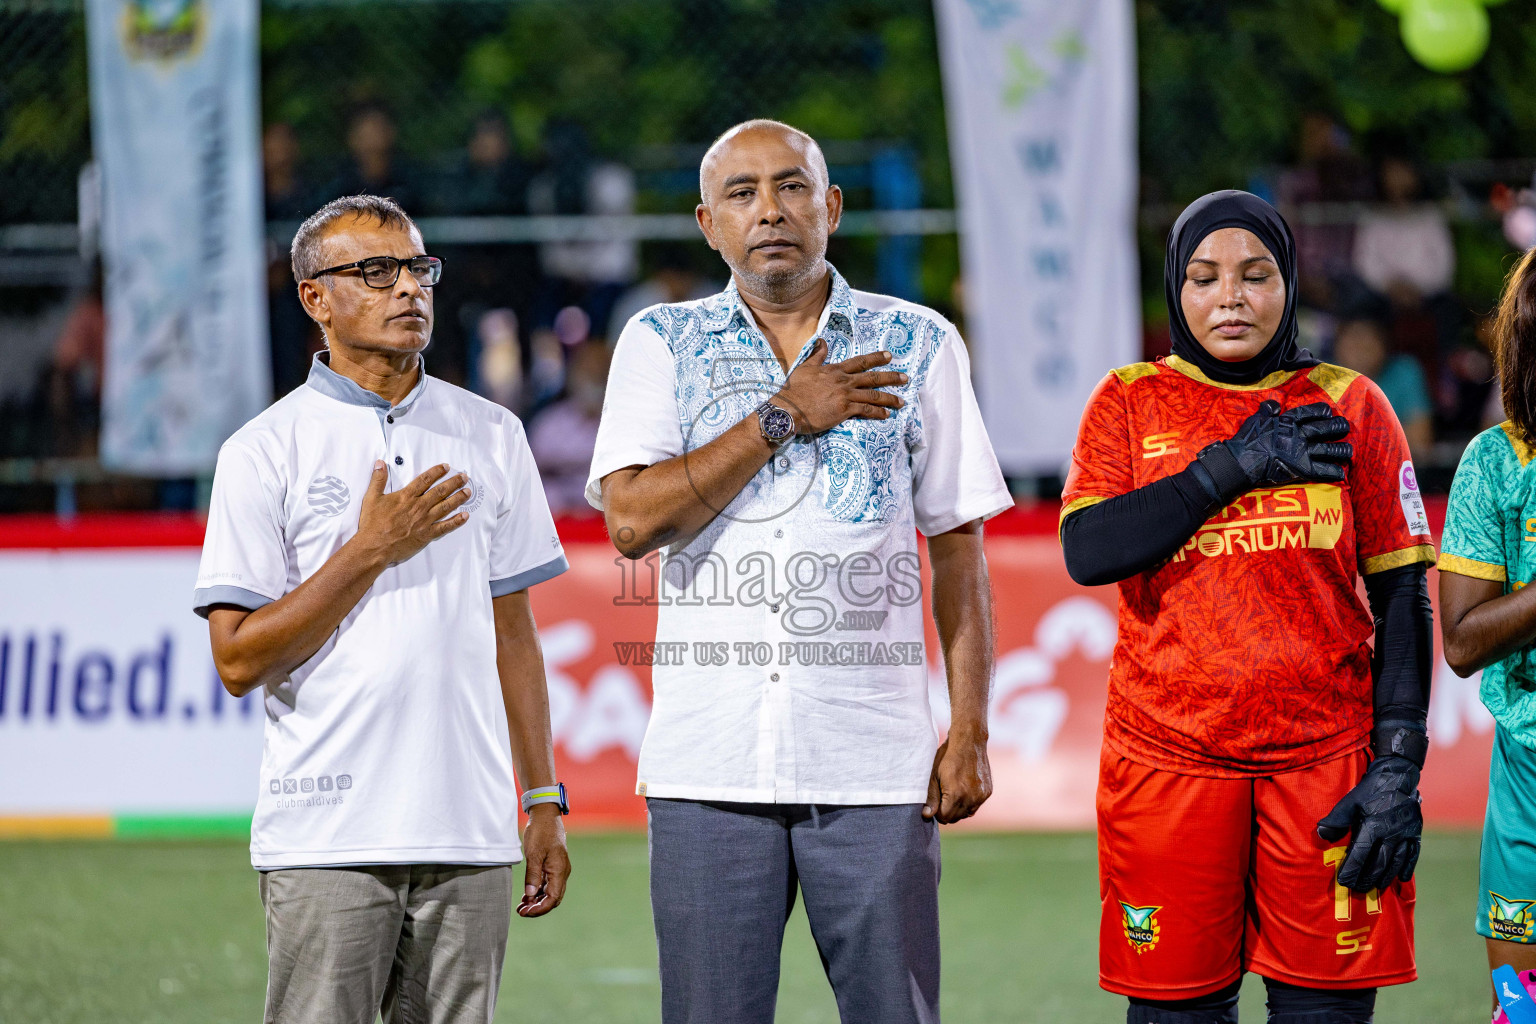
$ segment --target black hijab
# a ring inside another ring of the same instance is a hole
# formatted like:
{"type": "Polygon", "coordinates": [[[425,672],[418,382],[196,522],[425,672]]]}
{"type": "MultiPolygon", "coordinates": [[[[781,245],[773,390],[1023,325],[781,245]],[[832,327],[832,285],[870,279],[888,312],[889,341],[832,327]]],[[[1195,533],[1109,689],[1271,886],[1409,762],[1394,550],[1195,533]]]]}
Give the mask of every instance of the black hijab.
{"type": "Polygon", "coordinates": [[[1228,384],[1251,384],[1276,371],[1308,368],[1321,362],[1307,351],[1298,348],[1296,255],[1293,236],[1287,223],[1269,203],[1245,191],[1228,190],[1209,193],[1186,207],[1169,233],[1165,261],[1165,291],[1173,353],[1197,366],[1209,379],[1228,384]],[[1273,255],[1286,286],[1285,308],[1279,326],[1266,347],[1251,359],[1238,362],[1224,361],[1207,352],[1191,331],[1183,314],[1180,296],[1188,264],[1202,240],[1213,231],[1233,227],[1250,230],[1273,255]]]}

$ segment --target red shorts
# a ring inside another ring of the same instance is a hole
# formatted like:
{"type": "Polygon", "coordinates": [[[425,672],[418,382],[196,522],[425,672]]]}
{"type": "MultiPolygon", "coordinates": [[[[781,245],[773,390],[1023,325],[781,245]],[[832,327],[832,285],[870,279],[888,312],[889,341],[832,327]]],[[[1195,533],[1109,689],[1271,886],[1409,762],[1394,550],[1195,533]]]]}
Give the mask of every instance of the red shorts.
{"type": "Polygon", "coordinates": [[[1369,757],[1363,749],[1307,769],[1266,777],[1227,779],[1187,776],[1153,769],[1126,759],[1104,746],[1097,799],[1101,901],[1100,985],[1113,993],[1152,999],[1183,999],[1210,993],[1237,980],[1244,971],[1304,987],[1351,989],[1404,983],[1416,979],[1413,939],[1414,883],[1393,882],[1384,892],[1361,895],[1338,886],[1335,875],[1347,842],[1326,843],[1317,836],[1315,825],[1363,775],[1369,757]]]}

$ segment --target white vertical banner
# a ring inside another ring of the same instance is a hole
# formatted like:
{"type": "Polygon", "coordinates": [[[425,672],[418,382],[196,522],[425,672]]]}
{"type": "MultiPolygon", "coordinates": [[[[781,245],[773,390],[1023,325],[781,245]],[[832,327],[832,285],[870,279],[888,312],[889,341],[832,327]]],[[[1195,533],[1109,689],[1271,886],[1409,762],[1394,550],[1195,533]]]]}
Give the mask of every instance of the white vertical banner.
{"type": "Polygon", "coordinates": [[[1086,399],[1106,370],[1136,360],[1140,350],[1140,306],[1135,234],[1137,183],[1136,136],[1136,71],[1131,0],[935,0],[960,228],[967,326],[979,400],[999,462],[1010,476],[1063,472],[1086,399]]]}
{"type": "Polygon", "coordinates": [[[211,472],[221,441],[271,401],[270,360],[266,317],[263,206],[260,177],[258,89],[258,0],[87,0],[93,144],[102,175],[102,247],[107,325],[101,457],[111,467],[147,475],[180,476],[211,472]]]}

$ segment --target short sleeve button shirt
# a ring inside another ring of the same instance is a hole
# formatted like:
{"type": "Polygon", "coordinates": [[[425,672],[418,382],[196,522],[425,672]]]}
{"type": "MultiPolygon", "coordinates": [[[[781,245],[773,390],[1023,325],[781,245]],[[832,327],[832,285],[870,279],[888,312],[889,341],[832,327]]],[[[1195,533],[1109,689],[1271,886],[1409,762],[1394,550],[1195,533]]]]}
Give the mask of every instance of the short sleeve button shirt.
{"type": "MultiPolygon", "coordinates": [[[[1456,472],[1450,493],[1438,567],[1443,571],[1502,584],[1507,594],[1536,582],[1536,465],[1532,464],[1533,449],[1512,422],[1507,421],[1478,435],[1466,449],[1456,472]]],[[[1527,647],[1483,669],[1479,694],[1497,722],[1525,747],[1536,748],[1536,659],[1527,647]]]]}
{"type": "Polygon", "coordinates": [[[253,824],[252,859],[257,868],[386,863],[511,863],[521,858],[517,826],[518,797],[498,676],[491,600],[557,576],[567,566],[519,420],[508,411],[424,373],[414,391],[395,407],[331,370],[321,355],[306,383],[247,424],[225,443],[218,458],[194,606],[200,615],[221,603],[253,610],[284,596],[310,577],[357,531],[360,505],[377,459],[385,461],[392,491],[438,463],[466,473],[470,479],[469,521],[383,573],[317,654],[263,693],[266,723],[259,795],[253,824]]]}
{"type": "MultiPolygon", "coordinates": [[[[706,528],[639,563],[631,598],[659,604],[653,669],[654,707],[640,755],[639,792],[649,796],[755,802],[902,803],[924,800],[937,739],[928,702],[917,530],[931,536],[998,513],[1012,504],[976,405],[963,343],[952,325],[925,307],[850,289],[836,270],[817,334],[827,342],[829,363],[886,349],[910,383],[893,389],[907,404],[886,420],[851,419],[820,435],[787,442],[706,528]]],[[[707,300],[651,307],[631,320],[618,339],[588,485],[588,500],[601,506],[601,478],[618,469],[684,456],[721,435],[785,385],[786,374],[733,285],[707,300]]],[[[810,355],[808,342],[793,365],[810,355]]]]}

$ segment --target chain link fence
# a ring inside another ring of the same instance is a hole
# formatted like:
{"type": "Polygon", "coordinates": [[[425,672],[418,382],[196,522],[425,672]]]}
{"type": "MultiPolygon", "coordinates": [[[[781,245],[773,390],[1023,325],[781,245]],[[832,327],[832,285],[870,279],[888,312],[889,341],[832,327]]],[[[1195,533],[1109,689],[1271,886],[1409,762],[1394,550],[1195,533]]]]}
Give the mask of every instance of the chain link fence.
{"type": "MultiPolygon", "coordinates": [[[[855,142],[854,158],[867,157],[877,144],[902,146],[914,156],[926,205],[950,206],[949,175],[932,10],[927,0],[571,0],[356,2],[347,0],[268,0],[260,18],[264,122],[283,125],[287,137],[274,141],[316,195],[345,179],[358,119],[373,110],[389,121],[397,172],[422,213],[454,213],[465,205],[452,176],[480,122],[492,116],[504,120],[514,153],[532,165],[590,157],[621,161],[640,171],[640,211],[687,211],[694,200],[693,163],[704,144],[733,122],[756,116],[780,116],[831,142],[855,142]]],[[[89,112],[82,5],[65,0],[0,0],[0,225],[74,223],[78,172],[90,157],[89,112]]],[[[855,176],[850,205],[857,209],[869,182],[855,176]]]]}

